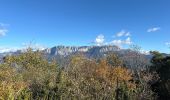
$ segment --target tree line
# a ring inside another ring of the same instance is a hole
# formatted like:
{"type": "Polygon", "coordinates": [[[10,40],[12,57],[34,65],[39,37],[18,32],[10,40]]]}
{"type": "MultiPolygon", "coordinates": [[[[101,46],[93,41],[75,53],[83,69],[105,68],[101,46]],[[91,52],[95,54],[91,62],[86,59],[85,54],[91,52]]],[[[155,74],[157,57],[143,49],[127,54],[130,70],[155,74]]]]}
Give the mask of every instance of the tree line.
{"type": "Polygon", "coordinates": [[[0,100],[168,100],[170,97],[170,57],[164,56],[158,52],[150,52],[153,56],[151,60],[151,66],[145,65],[145,61],[139,54],[139,52],[131,53],[122,59],[121,59],[113,53],[111,53],[105,57],[100,59],[90,59],[81,54],[72,55],[68,60],[67,64],[64,66],[59,65],[56,58],[50,61],[50,62],[46,59],[41,51],[34,51],[30,48],[25,52],[18,55],[7,56],[3,58],[3,61],[0,65],[0,100]],[[131,63],[125,64],[123,63],[127,61],[131,63]]]}

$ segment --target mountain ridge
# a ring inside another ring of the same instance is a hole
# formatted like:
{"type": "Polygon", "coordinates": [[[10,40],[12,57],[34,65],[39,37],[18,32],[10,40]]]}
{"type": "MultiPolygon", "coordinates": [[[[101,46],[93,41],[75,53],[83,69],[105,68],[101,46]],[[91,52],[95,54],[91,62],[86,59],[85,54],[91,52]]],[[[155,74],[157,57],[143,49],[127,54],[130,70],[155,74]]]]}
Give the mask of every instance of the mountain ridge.
{"type": "Polygon", "coordinates": [[[117,51],[122,50],[117,46],[53,46],[55,47],[45,49],[44,52],[51,55],[57,55],[66,56],[73,53],[80,52],[84,53],[89,52],[93,52],[91,51],[103,53],[104,52],[113,51],[117,51]]]}

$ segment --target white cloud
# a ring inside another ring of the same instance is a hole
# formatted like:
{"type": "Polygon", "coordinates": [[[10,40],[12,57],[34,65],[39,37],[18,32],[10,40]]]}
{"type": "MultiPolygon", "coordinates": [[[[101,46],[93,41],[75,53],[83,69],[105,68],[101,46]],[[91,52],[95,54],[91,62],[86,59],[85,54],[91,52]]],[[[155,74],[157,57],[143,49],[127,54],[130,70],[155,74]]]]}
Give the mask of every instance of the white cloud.
{"type": "Polygon", "coordinates": [[[123,30],[116,34],[117,37],[121,37],[122,36],[125,34],[125,31],[123,30]]]}
{"type": "Polygon", "coordinates": [[[28,47],[30,47],[34,50],[44,50],[46,47],[43,45],[37,43],[35,44],[26,43],[22,43],[22,46],[20,47],[0,47],[0,53],[11,52],[17,52],[15,51],[20,50],[24,52],[27,48],[28,50],[28,47]]]}
{"type": "Polygon", "coordinates": [[[160,27],[152,27],[154,28],[150,28],[146,31],[149,32],[155,32],[160,30],[160,27]]]}
{"type": "Polygon", "coordinates": [[[143,50],[144,49],[140,50],[140,53],[147,55],[151,54],[150,53],[150,52],[151,51],[143,50]]]}
{"type": "Polygon", "coordinates": [[[97,36],[95,40],[96,45],[100,46],[104,44],[105,38],[104,40],[104,35],[101,34],[97,36]]]}
{"type": "Polygon", "coordinates": [[[111,44],[116,45],[121,47],[123,45],[128,45],[132,44],[131,38],[129,36],[127,39],[123,40],[120,39],[111,41],[110,45],[111,44]]]}
{"type": "Polygon", "coordinates": [[[124,44],[130,45],[131,44],[132,44],[131,38],[129,36],[124,42],[124,44]]]}
{"type": "Polygon", "coordinates": [[[95,41],[94,41],[97,46],[106,45],[115,45],[121,47],[124,45],[128,45],[132,44],[131,37],[131,33],[127,31],[121,30],[121,31],[117,33],[114,37],[114,40],[110,41],[105,41],[105,39],[104,35],[101,34],[96,37],[95,41]]]}
{"type": "Polygon", "coordinates": [[[10,26],[7,24],[0,23],[0,36],[5,36],[8,31],[6,28],[6,26],[10,26]]]}
{"type": "Polygon", "coordinates": [[[122,45],[128,45],[132,44],[131,37],[130,39],[131,33],[130,32],[123,30],[122,30],[116,34],[117,35],[113,37],[118,38],[120,38],[122,39],[114,39],[114,40],[109,43],[115,45],[116,45],[120,47],[122,47],[122,45]],[[122,36],[123,38],[126,37],[128,38],[124,39],[121,38],[122,36]]]}
{"type": "MultiPolygon", "coordinates": [[[[126,32],[125,30],[122,30],[116,34],[116,37],[120,37],[125,36],[126,37],[131,35],[130,32],[126,32]]],[[[114,37],[115,37],[115,36],[114,35],[114,37]]]]}
{"type": "Polygon", "coordinates": [[[5,36],[8,31],[9,30],[3,29],[0,28],[0,36],[5,36]]]}
{"type": "Polygon", "coordinates": [[[128,32],[124,35],[127,36],[131,36],[130,32],[128,32]]]}
{"type": "Polygon", "coordinates": [[[110,42],[112,43],[110,44],[118,45],[116,46],[120,46],[124,43],[123,42],[122,40],[114,40],[110,42]]]}
{"type": "Polygon", "coordinates": [[[14,52],[18,50],[20,48],[13,47],[15,48],[2,47],[0,47],[0,53],[10,52],[14,52]]]}
{"type": "Polygon", "coordinates": [[[170,46],[170,42],[166,42],[165,45],[170,46]]]}

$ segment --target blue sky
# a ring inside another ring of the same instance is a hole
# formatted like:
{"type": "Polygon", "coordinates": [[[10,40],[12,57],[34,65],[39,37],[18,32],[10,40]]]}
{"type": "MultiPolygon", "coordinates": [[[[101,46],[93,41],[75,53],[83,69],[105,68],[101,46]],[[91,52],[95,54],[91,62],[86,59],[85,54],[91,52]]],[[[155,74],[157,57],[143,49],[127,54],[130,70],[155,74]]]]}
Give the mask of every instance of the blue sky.
{"type": "Polygon", "coordinates": [[[35,42],[37,46],[42,46],[51,47],[57,45],[104,45],[109,44],[118,45],[122,47],[127,47],[131,44],[136,44],[140,46],[145,50],[157,50],[163,52],[169,52],[168,46],[170,46],[170,0],[0,0],[0,49],[7,48],[19,48],[23,46],[23,44],[33,41],[35,42]]]}

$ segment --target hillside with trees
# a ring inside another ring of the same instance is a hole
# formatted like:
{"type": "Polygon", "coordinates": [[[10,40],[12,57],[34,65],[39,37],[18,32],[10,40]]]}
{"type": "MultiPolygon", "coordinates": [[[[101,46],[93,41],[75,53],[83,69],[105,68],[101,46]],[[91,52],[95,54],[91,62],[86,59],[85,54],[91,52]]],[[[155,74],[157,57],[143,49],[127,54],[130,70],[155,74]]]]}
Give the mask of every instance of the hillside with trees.
{"type": "Polygon", "coordinates": [[[129,57],[133,62],[134,66],[138,66],[132,69],[125,64],[119,57],[112,53],[107,56],[107,57],[99,59],[90,59],[81,54],[72,55],[68,60],[67,64],[64,66],[59,65],[56,58],[49,62],[47,59],[46,59],[41,51],[32,51],[32,49],[28,49],[27,51],[19,55],[7,56],[3,58],[3,61],[0,65],[0,99],[3,100],[70,100],[74,99],[75,100],[168,100],[170,97],[170,71],[169,64],[170,66],[170,61],[169,57],[164,56],[157,52],[151,52],[153,56],[151,62],[151,66],[142,66],[141,62],[139,58],[134,60],[129,57]]]}

